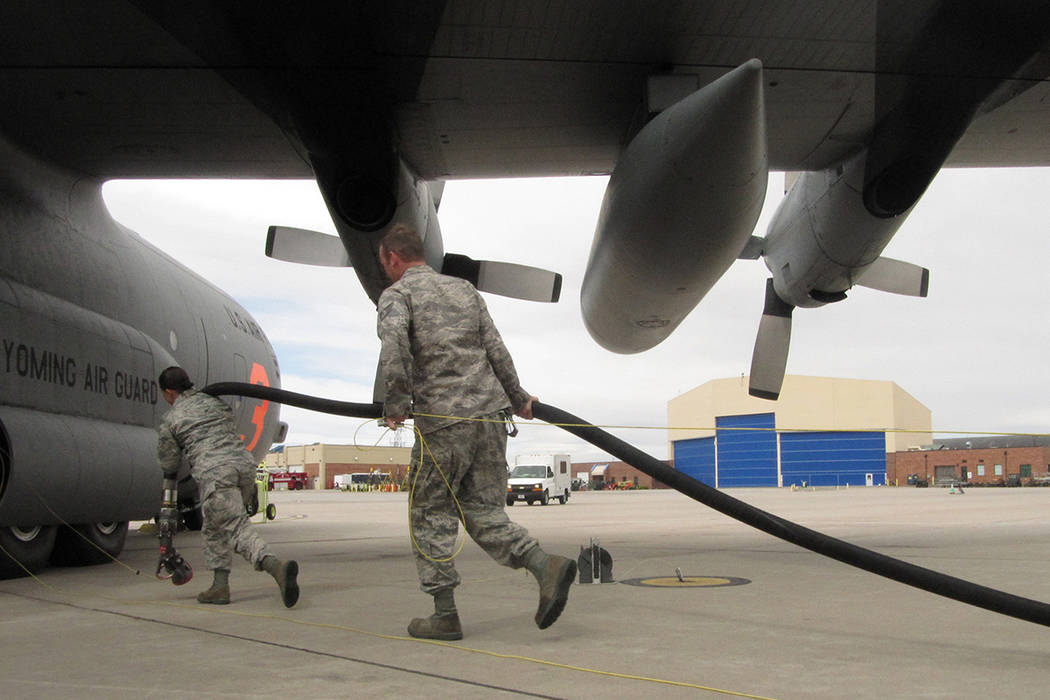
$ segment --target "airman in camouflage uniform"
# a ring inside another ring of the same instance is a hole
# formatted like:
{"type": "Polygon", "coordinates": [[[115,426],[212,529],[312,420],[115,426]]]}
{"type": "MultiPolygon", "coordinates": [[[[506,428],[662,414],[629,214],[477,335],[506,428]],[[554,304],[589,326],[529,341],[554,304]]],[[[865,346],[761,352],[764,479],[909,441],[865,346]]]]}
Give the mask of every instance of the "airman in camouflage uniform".
{"type": "Polygon", "coordinates": [[[410,522],[421,589],[435,597],[435,615],[413,619],[407,631],[414,637],[454,640],[463,638],[452,590],[461,582],[452,561],[460,511],[466,531],[496,562],[512,568],[527,567],[540,584],[540,603],[534,620],[542,630],[552,624],[562,612],[577,569],[574,560],[546,554],[524,528],[511,521],[505,511],[506,485],[506,410],[530,420],[534,398],[521,388],[513,363],[477,291],[468,282],[436,273],[423,262],[423,249],[418,234],[398,224],[384,236],[379,251],[381,263],[393,284],[382,293],[378,305],[378,334],[382,342],[380,364],[385,386],[384,416],[392,429],[413,413],[417,432],[412,458],[410,522]]]}
{"type": "Polygon", "coordinates": [[[158,428],[158,457],[165,478],[174,478],[183,457],[187,460],[199,489],[203,513],[203,547],[206,567],[214,572],[214,581],[211,587],[197,596],[200,603],[225,604],[229,602],[228,578],[234,550],[240,554],[258,570],[265,570],[277,580],[285,607],[292,607],[298,599],[297,562],[277,560],[267,544],[252,527],[245,508],[245,500],[255,489],[255,462],[235,432],[232,411],[225,403],[215,397],[196,391],[186,372],[178,367],[170,367],[160,375],[159,384],[165,399],[172,407],[158,428]]]}

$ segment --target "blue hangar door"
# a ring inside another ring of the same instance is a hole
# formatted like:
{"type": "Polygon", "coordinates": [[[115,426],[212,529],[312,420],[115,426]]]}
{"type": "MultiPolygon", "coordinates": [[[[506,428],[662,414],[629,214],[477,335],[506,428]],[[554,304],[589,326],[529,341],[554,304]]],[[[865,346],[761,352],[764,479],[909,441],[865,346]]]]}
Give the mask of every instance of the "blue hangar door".
{"type": "Polygon", "coordinates": [[[781,468],[784,486],[805,484],[816,486],[845,486],[885,485],[886,457],[884,432],[814,432],[810,433],[786,433],[781,436],[781,468]]]}
{"type": "Polygon", "coordinates": [[[682,440],[673,442],[675,468],[679,471],[710,486],[716,486],[715,475],[715,437],[682,440]]]}
{"type": "Polygon", "coordinates": [[[777,437],[774,413],[716,417],[718,487],[778,487],[777,450],[777,437]]]}

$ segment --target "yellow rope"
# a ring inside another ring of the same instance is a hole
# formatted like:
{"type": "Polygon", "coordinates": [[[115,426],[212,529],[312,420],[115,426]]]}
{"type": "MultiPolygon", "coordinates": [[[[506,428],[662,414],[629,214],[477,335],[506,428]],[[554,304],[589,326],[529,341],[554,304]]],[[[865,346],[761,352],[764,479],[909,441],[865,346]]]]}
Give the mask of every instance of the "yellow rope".
{"type": "Polygon", "coordinates": [[[46,583],[36,576],[31,570],[26,567],[0,544],[0,551],[26,573],[26,575],[32,578],[43,586],[57,593],[62,593],[55,587],[46,583]]]}
{"type": "MultiPolygon", "coordinates": [[[[69,524],[56,512],[52,508],[36,488],[32,481],[28,480],[26,484],[46,510],[57,519],[60,524],[65,526],[78,537],[113,561],[137,576],[141,572],[129,566],[114,557],[107,551],[85,536],[77,529],[69,524]]],[[[0,546],[0,550],[5,554],[21,568],[32,575],[24,566],[0,546]]],[[[0,473],[0,487],[6,480],[7,468],[1,468],[0,473]]],[[[4,455],[0,453],[0,467],[5,467],[4,455]]]]}
{"type": "MultiPolygon", "coordinates": [[[[726,695],[761,700],[771,700],[766,697],[691,683],[595,669],[549,661],[537,658],[473,648],[442,641],[383,634],[337,624],[313,622],[275,615],[243,612],[211,607],[207,612],[287,622],[293,624],[346,631],[382,639],[428,644],[502,659],[523,661],[578,672],[700,690],[726,695]]],[[[617,425],[600,425],[588,423],[544,423],[555,427],[592,427],[610,429],[629,429],[683,431],[757,430],[783,432],[866,432],[925,433],[972,435],[1048,437],[1050,433],[995,432],[892,428],[849,429],[787,428],[749,428],[617,425]]],[[[428,454],[449,490],[457,507],[461,522],[464,518],[462,508],[447,478],[420,432],[414,428],[420,444],[420,464],[416,467],[409,499],[410,510],[417,478],[423,466],[424,452],[428,454]]],[[[103,599],[124,604],[162,605],[201,611],[201,607],[166,601],[128,601],[101,595],[103,599]]],[[[56,587],[45,582],[28,569],[0,544],[0,551],[25,571],[28,576],[44,587],[60,595],[67,595],[56,587]]],[[[420,416],[460,421],[505,422],[500,419],[463,417],[416,413],[420,416]]],[[[436,562],[452,561],[462,550],[466,538],[461,538],[458,548],[448,559],[434,559],[422,551],[410,529],[413,544],[423,557],[436,562]]],[[[107,553],[110,559],[137,575],[140,572],[107,553]]]]}
{"type": "MultiPolygon", "coordinates": [[[[239,611],[210,605],[207,614],[222,614],[240,617],[282,622],[308,627],[343,631],[386,640],[427,644],[499,659],[519,661],[577,672],[699,690],[730,696],[748,698],[755,700],[774,700],[767,697],[692,683],[603,670],[555,662],[543,659],[470,647],[443,641],[384,634],[344,625],[305,620],[279,615],[239,611]]],[[[147,600],[125,600],[103,594],[95,594],[99,598],[118,604],[175,607],[205,613],[203,606],[169,601],[147,600]]],[[[58,588],[45,582],[26,568],[22,567],[31,578],[41,585],[59,595],[75,601],[73,596],[58,588]]],[[[10,557],[10,553],[0,546],[0,551],[10,557]]]]}
{"type": "MultiPolygon", "coordinates": [[[[514,654],[503,653],[437,640],[432,640],[373,632],[359,628],[331,623],[318,622],[262,613],[254,613],[218,608],[215,612],[243,617],[286,622],[297,625],[350,632],[384,640],[411,642],[433,645],[502,659],[523,661],[568,670],[624,679],[636,680],[674,686],[691,688],[740,697],[751,698],[758,700],[772,700],[771,698],[680,681],[674,681],[625,673],[606,671],[514,654]]],[[[132,601],[136,604],[155,604],[201,611],[201,607],[167,601],[132,601]]]]}
{"type": "MultiPolygon", "coordinates": [[[[543,426],[613,429],[685,431],[709,432],[722,431],[763,431],[786,432],[863,432],[880,433],[884,432],[928,434],[954,434],[972,436],[995,436],[1050,437],[1050,433],[977,431],[903,428],[825,428],[817,427],[797,428],[775,427],[769,428],[761,427],[673,426],[595,424],[591,423],[548,423],[532,424],[532,426],[543,426]]],[[[414,413],[413,415],[431,418],[481,422],[503,422],[488,418],[477,418],[420,413],[414,413]]],[[[516,424],[522,426],[529,426],[529,423],[516,424]]]]}
{"type": "MultiPolygon", "coordinates": [[[[210,614],[220,614],[290,623],[296,625],[349,632],[386,640],[428,644],[505,660],[515,660],[578,672],[630,680],[701,690],[724,695],[762,700],[774,700],[767,697],[692,683],[603,670],[555,662],[528,656],[496,652],[443,641],[384,634],[339,624],[317,622],[264,613],[252,613],[211,606],[206,612],[210,614]]],[[[103,594],[95,594],[101,599],[120,604],[175,607],[204,613],[202,606],[169,601],[147,600],[125,600],[103,594]]],[[[0,551],[11,559],[37,583],[58,595],[75,600],[70,594],[44,581],[27,568],[0,544],[0,551]]],[[[132,567],[124,565],[129,571],[133,571],[132,567]]],[[[120,563],[116,558],[111,556],[115,562],[120,563]]]]}
{"type": "MultiPolygon", "coordinates": [[[[897,428],[878,428],[860,429],[757,427],[707,427],[618,425],[582,423],[542,423],[533,425],[543,426],[615,429],[686,431],[706,432],[729,431],[771,431],[780,433],[803,432],[831,432],[914,433],[927,434],[935,432],[942,434],[993,435],[1042,437],[1050,437],[1050,434],[1036,433],[1000,433],[965,431],[928,430],[897,428]]],[[[423,464],[425,450],[444,481],[456,505],[460,522],[465,523],[462,507],[452,487],[418,428],[412,426],[420,445],[419,467],[409,464],[409,470],[414,473],[409,494],[409,511],[411,511],[417,480],[423,464]]],[[[460,536],[456,550],[450,557],[438,559],[432,557],[423,551],[410,527],[410,537],[414,548],[423,558],[436,563],[450,562],[457,557],[465,545],[465,535],[460,536]]],[[[416,412],[415,416],[463,422],[502,423],[506,420],[486,417],[468,417],[421,413],[416,412]]],[[[360,424],[354,434],[355,446],[358,432],[370,420],[360,424]]],[[[376,445],[385,436],[384,432],[377,440],[376,445]]]]}
{"type": "MultiPolygon", "coordinates": [[[[457,509],[459,521],[465,524],[465,517],[460,503],[451,484],[426,442],[418,428],[413,425],[413,430],[420,444],[420,451],[419,466],[409,464],[409,471],[412,477],[408,500],[410,518],[413,500],[418,478],[422,470],[424,459],[424,453],[430,456],[432,463],[439,473],[447,488],[457,509]]],[[[423,558],[436,563],[445,563],[453,561],[460,553],[465,545],[466,536],[458,536],[458,544],[453,554],[445,558],[435,558],[424,552],[415,537],[411,525],[409,529],[410,538],[415,549],[423,558]]],[[[371,418],[360,423],[354,433],[353,444],[355,448],[362,449],[358,442],[358,435],[362,427],[371,423],[371,418]]],[[[388,428],[380,434],[373,446],[378,445],[388,432],[393,432],[388,428]]]]}
{"type": "MultiPolygon", "coordinates": [[[[466,527],[464,514],[460,503],[451,484],[435,458],[418,427],[414,427],[415,434],[420,444],[420,452],[419,465],[414,470],[414,474],[408,500],[410,519],[412,510],[414,495],[418,478],[424,464],[424,451],[429,455],[432,463],[442,478],[456,506],[459,516],[459,521],[464,524],[464,532],[466,527]]],[[[465,545],[466,538],[465,534],[460,535],[457,548],[448,558],[433,558],[423,551],[416,539],[412,527],[409,527],[409,534],[414,547],[421,556],[430,561],[437,563],[445,563],[453,561],[459,554],[465,545]]],[[[409,465],[411,471],[413,465],[409,465]]]]}

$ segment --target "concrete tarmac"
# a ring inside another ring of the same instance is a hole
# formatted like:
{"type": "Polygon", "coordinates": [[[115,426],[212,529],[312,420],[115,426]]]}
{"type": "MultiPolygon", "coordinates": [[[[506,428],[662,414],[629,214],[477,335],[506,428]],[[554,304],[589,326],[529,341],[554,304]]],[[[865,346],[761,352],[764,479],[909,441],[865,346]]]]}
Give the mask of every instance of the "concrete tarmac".
{"type": "MultiPolygon", "coordinates": [[[[181,588],[155,579],[156,539],[132,527],[120,564],[46,570],[37,578],[0,581],[0,698],[493,698],[517,696],[567,698],[1045,698],[1050,690],[1050,629],[927,593],[822,557],[743,525],[673,491],[581,492],[566,505],[517,505],[507,510],[552,552],[575,557],[593,536],[612,554],[615,583],[574,585],[566,610],[551,628],[541,631],[533,623],[538,591],[530,574],[498,566],[468,539],[456,561],[463,580],[456,597],[465,637],[460,643],[412,641],[404,629],[411,618],[431,613],[431,599],[419,591],[407,530],[406,493],[273,492],[278,518],[258,527],[279,555],[300,561],[302,598],[292,610],[283,608],[273,580],[238,558],[231,575],[232,603],[227,606],[199,606],[194,597],[211,582],[203,568],[199,533],[181,533],[176,546],[196,568],[195,579],[181,588]],[[627,585],[631,579],[656,579],[665,586],[627,585]]],[[[909,562],[1036,600],[1050,601],[1050,488],[970,489],[958,496],[942,488],[855,488],[838,490],[738,489],[730,494],[789,520],[909,562]]]]}

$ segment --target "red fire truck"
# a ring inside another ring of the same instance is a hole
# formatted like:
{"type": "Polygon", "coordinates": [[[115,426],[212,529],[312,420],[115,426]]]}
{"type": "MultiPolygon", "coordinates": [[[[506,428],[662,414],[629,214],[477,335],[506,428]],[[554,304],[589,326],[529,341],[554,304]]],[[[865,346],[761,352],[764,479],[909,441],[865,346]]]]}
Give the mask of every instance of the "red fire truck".
{"type": "Polygon", "coordinates": [[[278,472],[270,474],[268,489],[272,491],[280,485],[284,484],[283,488],[290,490],[300,490],[306,488],[308,477],[306,473],[300,472],[278,472]]]}

